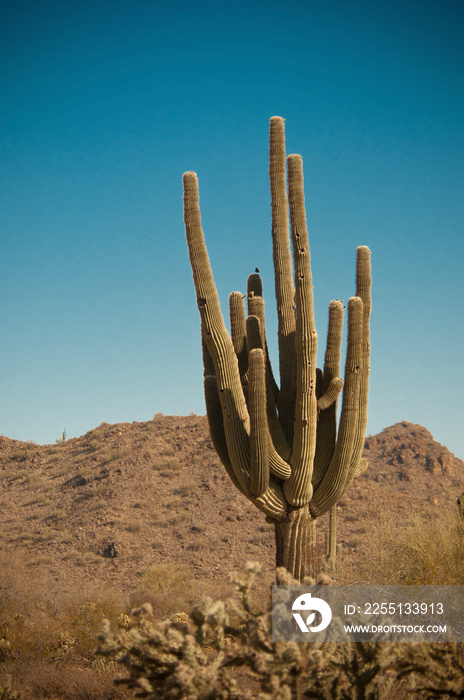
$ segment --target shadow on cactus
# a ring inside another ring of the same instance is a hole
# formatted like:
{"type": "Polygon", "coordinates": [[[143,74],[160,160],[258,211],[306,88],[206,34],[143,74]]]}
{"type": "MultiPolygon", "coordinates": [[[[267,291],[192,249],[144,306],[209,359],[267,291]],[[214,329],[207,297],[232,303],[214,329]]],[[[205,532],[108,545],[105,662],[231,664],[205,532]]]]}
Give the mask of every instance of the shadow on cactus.
{"type": "Polygon", "coordinates": [[[317,336],[314,319],[310,255],[304,202],[302,158],[298,155],[285,156],[284,119],[273,116],[270,121],[270,172],[273,252],[278,320],[279,365],[280,385],[275,381],[267,349],[261,277],[256,272],[247,279],[247,312],[240,292],[230,294],[230,336],[226,329],[210,265],[201,223],[198,180],[194,172],[184,173],[184,221],[201,322],[203,351],[205,399],[211,435],[216,450],[234,485],[274,523],[276,539],[276,565],[285,567],[297,580],[317,571],[315,522],[317,518],[332,508],[352,482],[368,466],[362,455],[366,427],[370,346],[369,331],[371,273],[369,248],[362,246],[357,249],[356,295],[348,301],[348,336],[344,381],[340,375],[343,305],[338,300],[330,302],[327,343],[323,370],[316,368],[317,336]],[[344,388],[340,418],[337,426],[337,399],[344,388]],[[286,182],[286,160],[288,172],[288,198],[286,182]]]}

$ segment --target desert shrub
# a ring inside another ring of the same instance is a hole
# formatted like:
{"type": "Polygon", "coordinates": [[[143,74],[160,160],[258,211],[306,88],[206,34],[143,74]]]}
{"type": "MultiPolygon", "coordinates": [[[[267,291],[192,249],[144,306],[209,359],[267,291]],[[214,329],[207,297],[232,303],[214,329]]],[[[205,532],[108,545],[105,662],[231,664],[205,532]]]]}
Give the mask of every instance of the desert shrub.
{"type": "Polygon", "coordinates": [[[456,512],[443,511],[438,513],[432,521],[424,521],[416,515],[406,529],[405,538],[405,549],[404,556],[407,562],[407,568],[404,573],[404,584],[464,585],[464,519],[459,517],[456,512]]]}
{"type": "MultiPolygon", "coordinates": [[[[153,624],[151,606],[146,604],[134,612],[126,629],[113,632],[107,622],[102,634],[99,654],[116,660],[125,667],[127,675],[115,681],[137,691],[138,697],[168,699],[194,698],[198,700],[229,699],[289,700],[305,698],[354,697],[375,697],[375,693],[391,685],[394,677],[385,671],[395,658],[394,645],[340,645],[273,643],[270,612],[261,610],[252,604],[251,589],[258,566],[249,564],[245,579],[236,579],[238,600],[206,600],[191,611],[189,622],[167,620],[153,624]],[[344,686],[361,689],[361,694],[344,696],[344,686]]],[[[288,576],[281,570],[279,583],[290,583],[288,576]]]]}
{"type": "Polygon", "coordinates": [[[179,496],[175,496],[175,497],[171,499],[165,503],[165,508],[169,510],[176,510],[183,506],[183,501],[181,497],[179,496]]]}
{"type": "Polygon", "coordinates": [[[432,519],[425,519],[419,515],[413,515],[407,523],[400,525],[383,517],[376,532],[370,531],[369,546],[372,555],[371,561],[376,563],[374,576],[369,581],[383,584],[464,585],[464,521],[455,510],[438,510],[432,519]]]}
{"type": "Polygon", "coordinates": [[[143,499],[137,501],[132,504],[132,507],[136,509],[145,509],[149,505],[147,500],[143,499]]]}
{"type": "Polygon", "coordinates": [[[401,528],[396,519],[387,511],[382,511],[374,514],[366,521],[369,528],[369,536],[366,540],[367,554],[365,566],[361,565],[357,575],[367,582],[389,585],[404,582],[405,569],[408,565],[404,552],[406,530],[403,523],[401,528]]]}
{"type": "Polygon", "coordinates": [[[407,684],[408,695],[418,699],[430,700],[434,698],[464,698],[464,658],[463,649],[458,644],[402,644],[398,664],[398,678],[406,680],[407,684]]]}
{"type": "Polygon", "coordinates": [[[191,577],[191,572],[187,567],[181,564],[169,563],[157,563],[149,566],[142,575],[142,582],[144,590],[159,591],[165,593],[170,593],[184,584],[186,580],[189,582],[191,577]]]}
{"type": "Polygon", "coordinates": [[[203,589],[202,583],[194,578],[192,570],[185,564],[169,562],[152,564],[146,568],[142,575],[140,590],[131,596],[132,605],[139,606],[146,602],[150,603],[155,615],[159,618],[179,611],[185,612],[189,610],[195,602],[201,597],[203,589]]]}
{"type": "MultiPolygon", "coordinates": [[[[464,684],[464,667],[457,644],[422,644],[358,643],[347,644],[317,643],[305,644],[272,642],[271,611],[258,609],[252,602],[252,585],[259,566],[248,564],[246,577],[236,579],[238,599],[214,600],[208,598],[192,610],[188,621],[181,617],[154,623],[151,606],[147,603],[133,612],[124,628],[114,632],[107,620],[101,636],[100,656],[115,660],[124,667],[126,675],[116,679],[116,683],[137,691],[137,697],[165,700],[276,700],[374,700],[411,697],[424,699],[461,697],[464,684]]],[[[278,570],[278,583],[285,584],[295,583],[284,570],[278,570]]]]}
{"type": "Polygon", "coordinates": [[[181,511],[181,512],[174,513],[174,514],[169,517],[168,517],[167,521],[170,525],[174,526],[179,524],[183,522],[188,519],[188,515],[185,511],[181,511]]]}
{"type": "Polygon", "coordinates": [[[192,496],[194,494],[198,491],[198,482],[194,480],[188,480],[178,487],[175,492],[184,497],[192,496]]]}
{"type": "Polygon", "coordinates": [[[65,631],[61,632],[60,641],[61,645],[73,652],[83,659],[92,660],[96,642],[102,619],[110,619],[117,621],[123,608],[123,601],[117,597],[105,596],[99,596],[91,600],[89,595],[79,600],[71,602],[63,609],[60,615],[65,631]]]}
{"type": "Polygon", "coordinates": [[[182,467],[181,463],[177,457],[169,456],[166,450],[163,454],[169,458],[165,459],[158,467],[160,475],[164,477],[171,477],[174,472],[178,472],[182,467]]]}
{"type": "Polygon", "coordinates": [[[104,443],[100,442],[98,439],[94,438],[88,442],[88,447],[89,451],[94,452],[98,451],[104,448],[104,443]]]}
{"type": "Polygon", "coordinates": [[[121,459],[129,454],[129,448],[125,447],[119,447],[112,449],[106,449],[103,454],[104,460],[102,463],[103,465],[107,463],[121,459]]]}
{"type": "Polygon", "coordinates": [[[58,590],[54,580],[44,567],[34,566],[33,574],[29,572],[30,558],[11,554],[0,551],[0,700],[16,700],[19,691],[29,700],[44,698],[108,700],[125,697],[126,691],[115,688],[112,682],[114,668],[95,668],[95,650],[103,619],[110,618],[117,625],[122,611],[127,609],[127,602],[121,594],[91,586],[58,590]],[[12,678],[14,690],[5,684],[8,676],[12,678]]]}
{"type": "Polygon", "coordinates": [[[413,514],[406,523],[399,522],[396,514],[377,510],[367,513],[363,525],[365,533],[360,536],[360,549],[359,558],[354,568],[347,556],[337,563],[337,583],[351,583],[360,582],[384,585],[464,585],[464,520],[459,517],[457,510],[437,509],[433,517],[424,517],[424,514],[413,514]]]}
{"type": "Polygon", "coordinates": [[[18,462],[18,463],[27,461],[28,453],[27,447],[23,447],[18,449],[14,451],[7,457],[7,461],[12,462],[18,462]]]}

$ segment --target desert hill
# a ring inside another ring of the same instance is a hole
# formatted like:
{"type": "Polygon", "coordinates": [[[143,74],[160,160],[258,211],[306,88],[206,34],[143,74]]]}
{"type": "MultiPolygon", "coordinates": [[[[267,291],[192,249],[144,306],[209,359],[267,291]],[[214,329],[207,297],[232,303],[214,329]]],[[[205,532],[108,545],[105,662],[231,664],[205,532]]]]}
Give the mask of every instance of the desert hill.
{"type": "MultiPolygon", "coordinates": [[[[233,488],[213,449],[205,417],[156,415],[152,421],[117,425],[104,424],[82,436],[52,445],[38,445],[0,437],[0,557],[4,567],[20,561],[25,576],[46,577],[47,585],[61,589],[90,582],[128,594],[138,588],[147,568],[154,563],[180,562],[188,567],[197,579],[225,580],[230,569],[240,569],[246,560],[258,560],[272,576],[274,546],[272,526],[265,523],[264,516],[233,488]]],[[[363,553],[363,537],[368,521],[387,510],[400,522],[414,512],[430,518],[437,507],[453,508],[458,495],[464,490],[464,463],[438,444],[425,428],[403,421],[366,440],[364,455],[369,459],[369,469],[352,486],[339,505],[339,537],[346,560],[355,563],[363,553]]],[[[326,515],[320,519],[321,550],[328,519],[326,515]]]]}
{"type": "Polygon", "coordinates": [[[402,421],[384,430],[376,436],[369,436],[365,442],[365,456],[369,459],[375,469],[370,471],[370,475],[379,480],[383,469],[385,479],[392,481],[408,481],[417,477],[425,471],[432,475],[443,475],[452,480],[462,478],[464,463],[453,455],[447,448],[436,442],[430,432],[422,426],[402,421]]]}

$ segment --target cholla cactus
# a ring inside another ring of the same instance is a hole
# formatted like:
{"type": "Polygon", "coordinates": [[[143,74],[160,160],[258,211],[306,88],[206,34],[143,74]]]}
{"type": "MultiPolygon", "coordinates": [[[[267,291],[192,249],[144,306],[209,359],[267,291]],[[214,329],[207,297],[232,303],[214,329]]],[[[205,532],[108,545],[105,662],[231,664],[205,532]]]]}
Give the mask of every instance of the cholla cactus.
{"type": "Polygon", "coordinates": [[[233,292],[230,297],[230,336],[225,327],[202,230],[197,175],[193,172],[184,173],[184,220],[202,330],[206,406],[212,439],[218,454],[234,485],[275,523],[276,541],[276,566],[283,566],[298,580],[315,571],[315,521],[338,501],[353,480],[368,464],[361,458],[366,428],[369,366],[370,271],[370,250],[364,246],[357,249],[356,295],[348,301],[348,338],[344,382],[340,375],[343,304],[338,300],[330,302],[327,344],[323,371],[316,368],[317,336],[314,319],[310,255],[304,203],[302,159],[299,155],[288,155],[288,200],[286,184],[284,119],[274,116],[270,122],[270,170],[273,250],[278,321],[280,388],[275,381],[267,349],[261,277],[256,272],[247,279],[248,318],[241,293],[233,292]],[[339,424],[337,429],[337,399],[343,387],[343,401],[339,424]],[[293,275],[290,236],[293,249],[293,275]]]}
{"type": "MultiPolygon", "coordinates": [[[[172,621],[154,622],[149,604],[133,612],[130,623],[113,632],[107,620],[100,638],[99,655],[115,660],[123,669],[126,676],[115,681],[136,691],[136,696],[154,700],[317,700],[330,697],[341,700],[380,699],[397,697],[395,685],[401,682],[401,697],[422,698],[462,698],[464,666],[455,644],[364,642],[345,644],[314,642],[307,644],[272,641],[272,611],[259,609],[254,600],[253,582],[259,570],[258,565],[248,564],[245,576],[236,577],[237,597],[224,600],[207,599],[192,610],[188,624],[172,621]]],[[[284,570],[277,570],[277,580],[280,585],[292,585],[296,583],[284,570]]],[[[328,583],[327,579],[307,580],[308,585],[328,583]]]]}

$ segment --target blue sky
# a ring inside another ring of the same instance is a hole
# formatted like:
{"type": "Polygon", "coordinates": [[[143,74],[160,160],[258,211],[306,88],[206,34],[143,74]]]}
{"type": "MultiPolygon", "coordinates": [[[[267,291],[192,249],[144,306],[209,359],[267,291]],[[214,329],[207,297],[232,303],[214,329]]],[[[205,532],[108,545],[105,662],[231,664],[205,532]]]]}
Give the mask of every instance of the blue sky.
{"type": "Polygon", "coordinates": [[[100,0],[25,2],[1,3],[0,42],[1,245],[0,268],[0,433],[13,438],[53,443],[65,428],[70,438],[105,422],[150,420],[154,413],[204,413],[198,315],[185,241],[182,210],[182,172],[198,172],[205,234],[224,312],[229,292],[245,289],[247,276],[258,265],[263,276],[271,351],[276,354],[268,172],[268,121],[273,114],[286,117],[287,151],[302,153],[321,360],[323,356],[328,304],[332,298],[347,299],[354,293],[355,246],[369,245],[373,263],[372,367],[368,433],[375,433],[402,419],[425,425],[438,440],[464,459],[463,350],[464,40],[464,9],[461,2],[340,0],[236,3],[100,0]]]}

